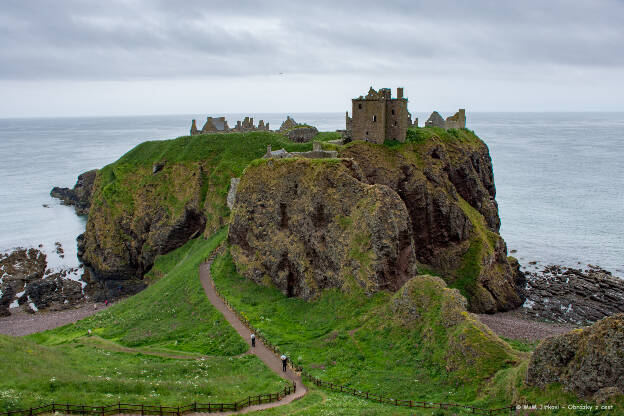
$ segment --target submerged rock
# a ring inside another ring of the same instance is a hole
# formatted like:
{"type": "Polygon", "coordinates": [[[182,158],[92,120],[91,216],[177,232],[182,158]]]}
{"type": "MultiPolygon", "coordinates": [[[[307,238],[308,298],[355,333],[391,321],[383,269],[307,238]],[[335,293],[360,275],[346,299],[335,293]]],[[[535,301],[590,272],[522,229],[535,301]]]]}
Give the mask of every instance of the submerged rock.
{"type": "Polygon", "coordinates": [[[526,382],[531,385],[543,386],[550,383],[561,383],[564,388],[584,397],[589,398],[601,391],[599,395],[608,393],[603,389],[607,388],[611,393],[624,390],[624,314],[618,314],[611,317],[605,318],[589,327],[546,339],[533,352],[527,371],[526,382]]]}

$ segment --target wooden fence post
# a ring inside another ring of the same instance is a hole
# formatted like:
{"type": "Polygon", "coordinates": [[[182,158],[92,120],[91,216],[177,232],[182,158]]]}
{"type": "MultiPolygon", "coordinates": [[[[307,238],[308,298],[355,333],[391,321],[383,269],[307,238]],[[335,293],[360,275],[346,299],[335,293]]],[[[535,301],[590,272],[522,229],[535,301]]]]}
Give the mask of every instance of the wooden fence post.
{"type": "Polygon", "coordinates": [[[144,404],[141,404],[141,416],[144,416],[144,404]]]}

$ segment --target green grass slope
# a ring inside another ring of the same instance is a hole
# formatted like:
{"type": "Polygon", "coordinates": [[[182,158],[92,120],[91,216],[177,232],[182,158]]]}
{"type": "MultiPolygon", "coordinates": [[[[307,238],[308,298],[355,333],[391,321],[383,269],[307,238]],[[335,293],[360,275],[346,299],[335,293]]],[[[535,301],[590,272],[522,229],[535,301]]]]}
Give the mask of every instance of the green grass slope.
{"type": "Polygon", "coordinates": [[[247,345],[207,299],[199,281],[198,266],[225,237],[225,229],[206,240],[202,238],[189,241],[186,245],[158,259],[150,277],[155,282],[143,292],[76,323],[22,338],[0,337],[0,407],[0,412],[54,402],[99,405],[117,402],[176,405],[198,401],[204,402],[233,401],[251,395],[280,390],[286,384],[253,355],[238,355],[248,350],[247,345]],[[87,336],[90,328],[93,335],[87,336]]]}
{"type": "MultiPolygon", "coordinates": [[[[485,399],[478,393],[499,370],[514,366],[525,358],[524,354],[514,350],[465,312],[458,293],[447,288],[438,277],[417,277],[394,295],[384,292],[368,297],[356,291],[345,293],[338,290],[325,291],[318,300],[308,302],[295,298],[288,298],[276,289],[256,284],[237,275],[231,256],[227,254],[215,260],[212,270],[216,286],[227,299],[240,311],[273,343],[309,372],[324,380],[390,396],[394,398],[469,403],[480,403],[485,399]]],[[[489,400],[494,405],[505,404],[489,400]]]]}
{"type": "Polygon", "coordinates": [[[177,351],[183,351],[209,355],[237,355],[247,350],[247,345],[212,306],[205,295],[198,276],[198,266],[226,236],[226,230],[221,230],[208,240],[201,238],[190,241],[182,247],[164,256],[159,257],[147,279],[158,280],[138,294],[120,302],[97,314],[82,320],[74,324],[32,335],[31,339],[43,344],[52,345],[63,343],[86,335],[89,328],[96,335],[128,347],[145,347],[177,351]]]}
{"type": "Polygon", "coordinates": [[[0,373],[0,412],[28,408],[50,403],[64,403],[94,405],[106,405],[119,402],[128,403],[160,404],[173,406],[195,402],[214,402],[239,400],[249,395],[279,391],[286,383],[269,371],[261,361],[251,354],[239,358],[225,357],[208,357],[204,359],[182,359],[151,355],[129,350],[121,351],[111,345],[92,338],[78,338],[59,346],[44,346],[27,339],[0,336],[0,373]]]}

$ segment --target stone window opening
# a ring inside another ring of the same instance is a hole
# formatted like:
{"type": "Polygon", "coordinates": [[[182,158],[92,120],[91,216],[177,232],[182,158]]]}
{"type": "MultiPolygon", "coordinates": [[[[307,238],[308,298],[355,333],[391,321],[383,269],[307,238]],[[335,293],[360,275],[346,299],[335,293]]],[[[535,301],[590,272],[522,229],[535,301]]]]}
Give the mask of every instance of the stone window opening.
{"type": "Polygon", "coordinates": [[[373,122],[376,122],[377,120],[377,119],[376,115],[373,115],[373,122]]]}
{"type": "Polygon", "coordinates": [[[358,109],[362,109],[362,105],[360,102],[358,105],[358,109]]]}
{"type": "Polygon", "coordinates": [[[395,127],[396,125],[397,127],[398,123],[395,119],[394,124],[395,127]]]}
{"type": "Polygon", "coordinates": [[[393,115],[395,115],[395,111],[393,108],[391,111],[392,116],[393,115]]]}
{"type": "Polygon", "coordinates": [[[369,134],[368,130],[367,132],[366,130],[366,136],[370,135],[369,134]]]}

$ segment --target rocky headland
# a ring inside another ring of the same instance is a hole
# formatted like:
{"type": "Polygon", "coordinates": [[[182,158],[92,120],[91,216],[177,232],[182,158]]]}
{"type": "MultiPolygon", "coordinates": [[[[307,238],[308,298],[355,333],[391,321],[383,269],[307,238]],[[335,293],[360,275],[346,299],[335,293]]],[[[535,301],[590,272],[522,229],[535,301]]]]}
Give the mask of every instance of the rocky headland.
{"type": "Polygon", "coordinates": [[[93,191],[93,187],[97,172],[97,170],[91,170],[78,176],[77,182],[73,188],[67,188],[55,187],[51,190],[50,195],[62,201],[62,204],[67,205],[74,206],[77,215],[88,215],[91,201],[91,195],[93,191]]]}

